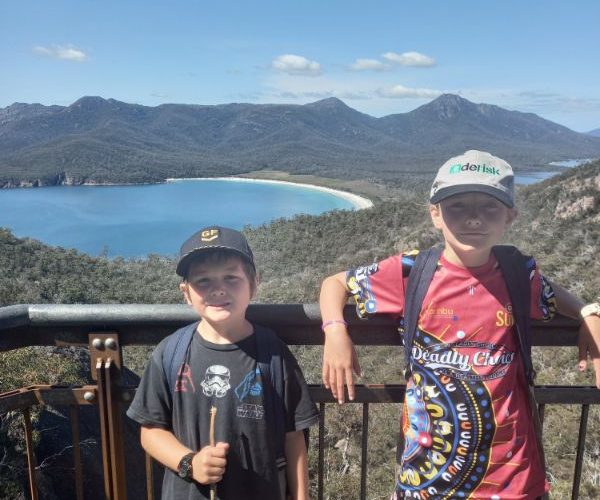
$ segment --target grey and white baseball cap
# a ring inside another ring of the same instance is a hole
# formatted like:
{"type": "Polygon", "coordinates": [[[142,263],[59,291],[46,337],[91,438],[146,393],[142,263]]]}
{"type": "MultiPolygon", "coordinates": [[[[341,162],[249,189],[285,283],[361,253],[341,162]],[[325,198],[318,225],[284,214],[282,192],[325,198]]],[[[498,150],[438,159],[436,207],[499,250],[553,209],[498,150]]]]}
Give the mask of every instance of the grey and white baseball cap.
{"type": "Polygon", "coordinates": [[[435,204],[453,195],[471,192],[478,192],[487,194],[496,198],[510,208],[514,207],[514,177],[512,167],[505,161],[487,152],[475,150],[468,150],[464,154],[452,158],[445,162],[439,170],[433,183],[430,194],[430,203],[435,204]]]}

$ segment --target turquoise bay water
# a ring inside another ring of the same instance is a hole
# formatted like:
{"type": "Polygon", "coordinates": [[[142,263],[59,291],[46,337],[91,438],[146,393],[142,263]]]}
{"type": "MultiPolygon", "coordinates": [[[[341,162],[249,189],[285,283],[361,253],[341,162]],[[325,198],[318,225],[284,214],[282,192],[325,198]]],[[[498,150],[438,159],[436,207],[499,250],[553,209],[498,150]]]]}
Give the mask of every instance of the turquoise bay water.
{"type": "MultiPolygon", "coordinates": [[[[220,180],[185,180],[166,184],[128,186],[66,186],[39,188],[0,190],[0,227],[8,227],[17,237],[31,237],[50,245],[77,249],[92,255],[104,253],[109,256],[137,257],[149,254],[173,255],[177,253],[180,243],[199,228],[213,223],[240,229],[246,225],[256,226],[283,217],[289,217],[302,213],[316,215],[330,210],[354,208],[351,202],[329,193],[294,185],[253,182],[235,182],[220,180]]],[[[516,182],[522,184],[536,183],[558,172],[548,171],[517,175],[516,182]]],[[[587,160],[572,160],[568,162],[556,162],[551,165],[567,168],[581,164],[587,160]]]]}
{"type": "MultiPolygon", "coordinates": [[[[524,173],[515,175],[515,181],[517,184],[528,185],[544,180],[560,173],[560,170],[553,170],[549,171],[544,171],[524,173]]],[[[558,161],[548,163],[553,167],[559,167],[564,169],[578,166],[594,160],[592,159],[571,159],[573,160],[558,161]]]]}
{"type": "Polygon", "coordinates": [[[104,252],[109,256],[137,257],[153,253],[173,256],[187,237],[203,226],[217,224],[240,229],[246,225],[259,225],[281,217],[290,217],[299,213],[317,214],[336,209],[352,209],[353,205],[348,201],[329,193],[292,185],[245,182],[189,180],[163,184],[135,186],[66,186],[22,189],[0,190],[0,227],[8,227],[17,237],[31,237],[50,245],[77,249],[94,256],[104,252]]]}

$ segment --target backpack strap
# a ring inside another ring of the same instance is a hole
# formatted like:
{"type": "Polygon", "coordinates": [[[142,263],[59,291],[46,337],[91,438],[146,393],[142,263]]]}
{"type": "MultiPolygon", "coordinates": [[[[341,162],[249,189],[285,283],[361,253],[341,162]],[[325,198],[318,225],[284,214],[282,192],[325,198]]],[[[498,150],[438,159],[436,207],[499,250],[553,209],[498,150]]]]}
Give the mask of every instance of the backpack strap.
{"type": "Polygon", "coordinates": [[[282,341],[273,331],[255,324],[255,328],[257,351],[257,361],[261,376],[264,393],[265,412],[268,428],[275,431],[276,464],[279,468],[286,466],[285,443],[285,413],[284,390],[284,378],[282,341]]]}
{"type": "MultiPolygon", "coordinates": [[[[535,371],[533,367],[531,352],[531,321],[530,317],[531,301],[531,293],[528,264],[532,258],[521,253],[515,246],[493,246],[493,252],[498,262],[506,284],[512,305],[517,335],[524,366],[525,374],[528,384],[527,390],[542,469],[546,472],[546,464],[543,443],[541,418],[535,397],[534,388],[535,371]]],[[[541,496],[542,500],[548,500],[548,493],[541,496]]]]}
{"type": "Polygon", "coordinates": [[[404,318],[403,328],[404,332],[403,337],[403,341],[405,349],[406,369],[409,374],[410,366],[410,362],[415,333],[418,325],[418,320],[422,304],[436,269],[443,250],[441,247],[433,247],[419,252],[416,257],[412,268],[409,275],[407,287],[405,293],[404,318]]]}
{"type": "Polygon", "coordinates": [[[531,355],[530,315],[531,293],[528,268],[527,264],[531,261],[531,257],[523,254],[514,246],[503,245],[493,247],[493,252],[498,262],[507,287],[512,306],[518,340],[528,384],[533,385],[535,376],[531,355]]]}
{"type": "MultiPolygon", "coordinates": [[[[423,301],[437,267],[440,258],[443,251],[442,247],[433,247],[426,250],[423,250],[418,253],[411,267],[405,292],[403,327],[403,342],[405,350],[405,378],[408,380],[411,368],[410,362],[414,338],[418,324],[418,320],[423,301]]],[[[404,447],[404,434],[402,430],[403,424],[401,424],[398,436],[396,450],[396,461],[399,466],[402,461],[402,455],[404,447]]],[[[404,413],[402,413],[402,420],[404,417],[404,413]]]]}
{"type": "Polygon", "coordinates": [[[185,357],[199,323],[200,322],[196,322],[179,329],[172,334],[168,339],[162,356],[163,370],[166,376],[169,390],[169,394],[173,394],[179,377],[182,364],[184,363],[185,357]]]}

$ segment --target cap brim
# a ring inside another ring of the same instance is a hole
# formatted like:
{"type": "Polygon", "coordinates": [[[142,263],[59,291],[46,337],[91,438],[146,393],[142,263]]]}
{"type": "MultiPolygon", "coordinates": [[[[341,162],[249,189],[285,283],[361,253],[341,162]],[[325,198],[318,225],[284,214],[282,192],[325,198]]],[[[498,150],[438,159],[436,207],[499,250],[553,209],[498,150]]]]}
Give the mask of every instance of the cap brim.
{"type": "Polygon", "coordinates": [[[462,194],[471,192],[475,192],[487,194],[495,198],[511,209],[514,207],[514,200],[509,194],[491,186],[476,184],[463,184],[446,187],[439,190],[430,198],[430,203],[434,204],[438,203],[447,198],[458,194],[462,194]]]}
{"type": "Polygon", "coordinates": [[[244,260],[251,264],[255,268],[254,262],[244,253],[238,250],[224,246],[215,245],[213,246],[206,246],[192,250],[179,259],[176,269],[176,274],[184,278],[186,277],[189,266],[194,259],[201,253],[205,253],[207,251],[218,249],[227,251],[233,254],[239,255],[244,260]]]}

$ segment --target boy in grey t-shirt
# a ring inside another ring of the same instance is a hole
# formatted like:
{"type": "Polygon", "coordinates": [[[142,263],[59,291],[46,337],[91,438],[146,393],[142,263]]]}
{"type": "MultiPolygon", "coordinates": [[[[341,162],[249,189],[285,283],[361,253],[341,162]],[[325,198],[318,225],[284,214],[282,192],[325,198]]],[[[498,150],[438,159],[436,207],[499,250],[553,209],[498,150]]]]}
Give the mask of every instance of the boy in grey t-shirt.
{"type": "Polygon", "coordinates": [[[296,360],[282,341],[273,337],[273,333],[246,320],[245,313],[256,286],[256,272],[252,253],[242,233],[226,228],[214,226],[199,231],[183,244],[176,272],[184,279],[180,287],[186,300],[201,317],[201,321],[187,328],[194,328],[174,382],[169,380],[164,356],[171,356],[168,336],[156,347],[127,415],[142,425],[141,442],[147,453],[166,466],[162,498],[204,499],[210,497],[210,485],[216,485],[216,498],[227,499],[239,498],[280,500],[286,497],[286,489],[294,499],[308,499],[307,449],[303,431],[318,420],[318,414],[296,360]],[[272,404],[268,394],[275,395],[269,375],[261,372],[258,351],[266,335],[275,346],[282,361],[282,369],[276,375],[283,378],[281,397],[278,391],[272,404]],[[210,446],[210,410],[213,406],[217,409],[215,424],[215,446],[210,446]],[[279,456],[277,442],[284,443],[284,457],[279,456]],[[282,406],[273,412],[273,404],[282,406]]]}

